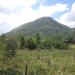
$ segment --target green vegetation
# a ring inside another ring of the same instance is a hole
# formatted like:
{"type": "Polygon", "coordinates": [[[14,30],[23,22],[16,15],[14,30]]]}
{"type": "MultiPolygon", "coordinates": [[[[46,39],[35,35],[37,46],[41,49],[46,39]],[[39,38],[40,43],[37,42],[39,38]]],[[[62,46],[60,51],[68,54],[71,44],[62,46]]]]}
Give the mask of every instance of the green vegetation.
{"type": "MultiPolygon", "coordinates": [[[[0,69],[3,67],[5,72],[9,73],[11,73],[9,72],[13,73],[12,75],[25,75],[23,74],[28,75],[36,75],[34,74],[39,75],[62,75],[60,74],[67,75],[75,75],[75,49],[74,47],[75,45],[73,45],[73,50],[72,48],[68,50],[61,50],[63,51],[54,49],[52,50],[53,49],[49,50],[48,49],[46,50],[47,49],[43,50],[35,50],[31,51],[27,50],[17,50],[17,52],[16,57],[7,62],[7,65],[5,66],[6,65],[2,65],[1,61],[2,62],[1,60],[0,65],[0,69]],[[7,66],[8,69],[5,69],[5,68],[7,66]]],[[[12,74],[7,74],[5,73],[5,75],[10,75],[12,74]]],[[[6,62],[4,63],[6,64],[6,62]]],[[[0,72],[1,74],[1,70],[0,72]]]]}
{"type": "Polygon", "coordinates": [[[14,37],[9,37],[5,35],[2,35],[0,38],[0,45],[2,45],[2,47],[0,49],[0,74],[3,75],[62,75],[60,74],[67,75],[74,75],[75,73],[75,63],[74,58],[75,60],[75,54],[74,56],[75,50],[74,45],[70,45],[72,46],[69,45],[73,43],[72,42],[70,43],[65,43],[65,40],[67,39],[60,39],[60,41],[57,37],[56,39],[54,38],[51,39],[47,38],[42,40],[39,33],[36,33],[35,36],[26,38],[28,37],[21,36],[20,40],[18,42],[16,37],[14,40],[14,37]]]}
{"type": "Polygon", "coordinates": [[[73,31],[69,28],[65,26],[58,23],[52,19],[47,17],[43,18],[41,18],[33,22],[29,23],[28,23],[25,25],[23,25],[6,34],[1,35],[0,38],[0,75],[75,75],[75,42],[74,29],[73,31]],[[70,34],[71,33],[73,34],[70,34]]]}
{"type": "Polygon", "coordinates": [[[17,45],[16,40],[13,38],[9,38],[5,40],[5,44],[4,51],[4,55],[5,57],[10,58],[14,57],[16,55],[16,51],[17,45]]]}

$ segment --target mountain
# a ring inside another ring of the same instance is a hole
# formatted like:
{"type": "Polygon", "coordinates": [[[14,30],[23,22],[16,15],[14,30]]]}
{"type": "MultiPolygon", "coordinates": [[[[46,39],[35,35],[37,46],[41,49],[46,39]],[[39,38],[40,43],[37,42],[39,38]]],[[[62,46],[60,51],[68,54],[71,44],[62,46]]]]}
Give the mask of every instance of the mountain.
{"type": "Polygon", "coordinates": [[[64,34],[62,33],[67,34],[70,30],[70,28],[62,24],[61,24],[54,20],[50,17],[44,17],[40,18],[32,22],[27,23],[22,25],[17,28],[16,28],[7,34],[13,35],[18,34],[29,35],[27,36],[32,35],[38,32],[39,33],[42,35],[46,36],[47,35],[51,35],[61,33],[59,34],[64,34]]]}

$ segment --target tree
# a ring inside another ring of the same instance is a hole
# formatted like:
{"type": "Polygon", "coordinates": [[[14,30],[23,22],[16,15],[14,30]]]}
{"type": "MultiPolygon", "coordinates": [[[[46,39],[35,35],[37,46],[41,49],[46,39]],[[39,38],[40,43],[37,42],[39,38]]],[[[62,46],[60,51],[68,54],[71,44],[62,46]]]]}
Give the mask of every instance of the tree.
{"type": "Polygon", "coordinates": [[[75,44],[75,38],[70,37],[68,38],[63,42],[68,43],[75,44]]]}
{"type": "Polygon", "coordinates": [[[31,50],[33,49],[36,49],[37,47],[33,40],[31,39],[33,38],[30,38],[27,40],[26,47],[31,50]]]}
{"type": "Polygon", "coordinates": [[[46,39],[43,43],[43,47],[47,49],[50,49],[51,48],[51,44],[50,40],[46,39]]]}
{"type": "Polygon", "coordinates": [[[41,41],[40,42],[41,39],[39,33],[36,33],[35,37],[36,41],[37,48],[38,47],[40,47],[41,41]]]}
{"type": "Polygon", "coordinates": [[[5,34],[4,34],[0,36],[0,49],[3,49],[4,47],[6,36],[5,34]]]}
{"type": "Polygon", "coordinates": [[[13,38],[8,38],[5,42],[5,50],[4,48],[5,52],[4,50],[4,56],[8,58],[11,58],[15,56],[16,55],[16,51],[17,45],[16,40],[13,38]]]}
{"type": "Polygon", "coordinates": [[[62,49],[60,50],[66,49],[66,51],[69,47],[69,45],[65,43],[59,42],[55,44],[55,48],[58,49],[62,49]]]}
{"type": "Polygon", "coordinates": [[[24,36],[21,36],[20,44],[20,48],[22,49],[26,48],[24,47],[25,45],[25,41],[24,36]]]}

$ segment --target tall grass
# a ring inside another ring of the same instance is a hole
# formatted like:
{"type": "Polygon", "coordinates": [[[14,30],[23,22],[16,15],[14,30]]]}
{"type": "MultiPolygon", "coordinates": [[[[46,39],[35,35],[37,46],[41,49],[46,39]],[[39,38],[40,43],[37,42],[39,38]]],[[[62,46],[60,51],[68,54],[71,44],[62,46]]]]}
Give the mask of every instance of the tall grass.
{"type": "Polygon", "coordinates": [[[51,50],[37,50],[39,49],[30,51],[28,50],[17,50],[17,54],[15,58],[10,61],[11,62],[7,61],[10,63],[9,66],[10,67],[11,67],[16,70],[20,72],[24,75],[24,74],[31,75],[75,75],[75,46],[73,45],[72,45],[69,50],[59,50],[55,49],[51,50]]]}

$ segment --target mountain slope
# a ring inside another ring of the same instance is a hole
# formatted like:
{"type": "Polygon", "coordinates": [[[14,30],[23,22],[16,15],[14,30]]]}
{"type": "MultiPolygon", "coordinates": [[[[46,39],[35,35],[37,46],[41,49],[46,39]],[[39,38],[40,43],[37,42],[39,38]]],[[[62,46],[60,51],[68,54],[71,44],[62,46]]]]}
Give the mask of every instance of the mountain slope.
{"type": "Polygon", "coordinates": [[[37,32],[43,35],[49,35],[53,34],[64,33],[65,34],[69,32],[70,30],[70,28],[57,22],[51,18],[49,17],[44,17],[40,18],[32,22],[27,23],[20,26],[21,27],[16,28],[10,32],[8,33],[10,34],[14,34],[12,35],[17,34],[21,34],[26,35],[24,34],[28,35],[32,35],[37,32]]]}

